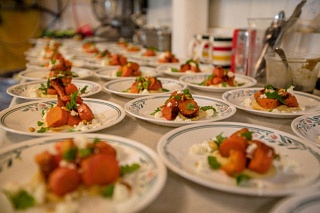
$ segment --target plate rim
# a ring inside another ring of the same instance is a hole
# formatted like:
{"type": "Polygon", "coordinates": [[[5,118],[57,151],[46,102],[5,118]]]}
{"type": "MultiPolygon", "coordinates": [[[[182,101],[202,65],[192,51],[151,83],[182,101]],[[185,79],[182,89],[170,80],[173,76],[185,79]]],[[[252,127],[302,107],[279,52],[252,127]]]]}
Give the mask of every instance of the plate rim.
{"type": "MultiPolygon", "coordinates": [[[[303,115],[299,116],[295,118],[291,121],[291,128],[294,133],[299,137],[303,139],[308,141],[313,144],[320,147],[320,142],[318,145],[315,141],[311,140],[303,135],[302,135],[300,131],[297,130],[296,126],[298,123],[298,121],[302,121],[300,120],[308,118],[313,118],[313,117],[317,116],[319,117],[319,121],[320,121],[320,112],[312,112],[314,113],[310,113],[303,115]]],[[[318,127],[320,125],[319,123],[318,127]]]]}
{"type": "MultiPolygon", "coordinates": [[[[241,91],[251,91],[258,90],[256,91],[263,89],[263,87],[252,87],[250,88],[240,88],[232,90],[227,91],[222,94],[222,99],[229,103],[233,105],[237,108],[246,112],[256,115],[272,118],[294,118],[303,115],[309,114],[320,110],[316,110],[308,112],[303,112],[303,111],[295,113],[277,113],[264,111],[251,109],[250,109],[234,104],[226,97],[234,93],[241,91]]],[[[320,97],[319,97],[315,95],[299,91],[294,91],[295,96],[300,96],[307,97],[320,102],[320,97]]]]}
{"type": "MultiPolygon", "coordinates": [[[[84,133],[82,135],[91,139],[96,138],[101,138],[105,140],[115,140],[120,141],[125,144],[132,146],[140,152],[145,152],[149,158],[153,161],[157,168],[157,184],[149,191],[151,191],[142,201],[139,205],[135,205],[136,207],[135,211],[139,211],[145,208],[152,203],[153,200],[156,199],[163,189],[166,183],[168,173],[167,172],[167,168],[166,166],[157,154],[157,152],[153,150],[149,147],[144,144],[140,143],[139,141],[128,138],[123,137],[109,134],[93,133],[84,133]]],[[[29,139],[23,141],[9,146],[4,147],[0,151],[0,156],[8,152],[18,149],[22,147],[28,147],[29,145],[46,144],[42,141],[57,140],[70,138],[70,135],[66,134],[60,134],[60,135],[40,137],[29,139]]]]}
{"type": "Polygon", "coordinates": [[[270,213],[277,213],[281,212],[284,213],[288,213],[292,211],[290,210],[293,210],[301,205],[305,201],[315,197],[318,198],[317,203],[320,200],[320,192],[318,191],[311,191],[307,193],[299,193],[295,195],[284,198],[280,201],[274,205],[270,211],[270,213]]]}
{"type": "Polygon", "coordinates": [[[239,188],[234,187],[230,187],[226,188],[217,184],[214,186],[212,186],[212,181],[208,180],[204,180],[199,177],[190,173],[185,170],[181,170],[176,166],[171,163],[165,156],[163,147],[167,143],[166,139],[170,138],[174,134],[180,132],[185,131],[189,129],[196,128],[203,126],[211,126],[211,127],[224,125],[228,126],[233,125],[246,127],[253,128],[259,128],[264,130],[276,132],[282,135],[289,136],[295,140],[311,149],[320,155],[320,150],[312,144],[308,143],[304,143],[301,138],[291,134],[282,131],[267,127],[263,127],[263,126],[246,123],[236,122],[223,122],[214,122],[202,124],[193,124],[180,127],[171,130],[163,135],[159,140],[157,146],[157,152],[159,156],[163,161],[168,168],[169,169],[179,175],[191,181],[203,186],[213,189],[230,193],[239,195],[243,195],[265,197],[278,197],[293,194],[299,190],[299,192],[310,190],[310,187],[320,186],[320,180],[313,185],[303,189],[299,188],[300,189],[294,189],[286,191],[278,191],[275,193],[268,193],[262,194],[261,190],[249,191],[251,190],[241,190],[246,188],[237,187],[239,188]]]}
{"type": "MultiPolygon", "coordinates": [[[[46,132],[37,134],[35,133],[17,130],[12,129],[3,124],[4,120],[3,116],[9,112],[17,109],[23,107],[34,104],[40,104],[44,102],[54,102],[56,103],[57,101],[52,99],[49,99],[45,100],[41,100],[31,101],[15,105],[4,110],[0,111],[0,129],[2,129],[9,132],[14,133],[21,135],[24,135],[38,137],[48,136],[55,135],[69,134],[70,136],[70,133],[63,132],[62,133],[58,132],[50,133],[46,132]]],[[[111,124],[106,126],[95,129],[91,129],[86,131],[72,132],[71,133],[76,134],[80,134],[94,132],[102,130],[113,126],[119,123],[124,119],[126,115],[126,111],[120,105],[113,102],[100,99],[88,98],[83,98],[84,103],[85,102],[101,102],[105,104],[111,105],[119,111],[120,116],[114,121],[111,122],[111,124]]]]}
{"type": "Polygon", "coordinates": [[[220,120],[226,119],[232,116],[236,113],[237,109],[232,105],[218,98],[215,98],[207,96],[197,95],[193,95],[193,98],[198,99],[208,99],[215,102],[220,102],[225,104],[228,105],[232,112],[229,116],[221,119],[215,120],[207,120],[189,121],[178,122],[172,121],[172,122],[164,120],[153,119],[145,118],[147,117],[137,115],[128,110],[129,106],[133,103],[145,99],[164,98],[165,99],[169,98],[170,95],[158,95],[156,96],[147,96],[141,97],[128,101],[124,106],[125,111],[130,115],[136,118],[155,124],[172,127],[178,127],[191,124],[198,123],[205,123],[216,122],[220,120]]]}

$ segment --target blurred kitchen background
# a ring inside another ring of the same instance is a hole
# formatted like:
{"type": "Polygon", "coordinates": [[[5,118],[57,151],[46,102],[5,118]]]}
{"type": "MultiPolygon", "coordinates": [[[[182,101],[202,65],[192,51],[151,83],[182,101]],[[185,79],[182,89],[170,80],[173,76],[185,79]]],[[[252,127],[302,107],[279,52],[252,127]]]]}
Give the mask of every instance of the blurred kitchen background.
{"type": "MultiPolygon", "coordinates": [[[[0,0],[0,78],[10,77],[17,72],[25,69],[25,62],[24,51],[31,47],[30,39],[39,37],[47,33],[53,32],[62,34],[66,36],[75,32],[80,32],[86,35],[97,35],[109,40],[115,40],[122,37],[134,42],[138,42],[145,46],[157,46],[163,50],[169,49],[179,57],[188,58],[188,46],[194,35],[211,33],[231,37],[236,28],[248,28],[248,18],[271,18],[281,10],[285,11],[286,16],[289,17],[300,0],[0,0]]],[[[299,23],[303,23],[303,29],[298,33],[303,33],[305,39],[308,43],[303,45],[308,51],[319,53],[320,47],[320,0],[308,0],[303,9],[299,23]]],[[[6,95],[1,88],[1,100],[6,95]]],[[[3,88],[7,85],[0,83],[3,88]]]]}

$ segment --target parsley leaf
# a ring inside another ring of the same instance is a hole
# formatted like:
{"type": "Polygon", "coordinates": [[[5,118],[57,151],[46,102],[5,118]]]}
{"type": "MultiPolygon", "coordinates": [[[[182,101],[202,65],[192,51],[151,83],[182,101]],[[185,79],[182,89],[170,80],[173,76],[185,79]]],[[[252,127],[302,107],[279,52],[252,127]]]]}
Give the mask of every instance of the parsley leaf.
{"type": "Polygon", "coordinates": [[[210,167],[210,168],[215,170],[220,168],[221,166],[221,165],[216,158],[217,157],[212,156],[208,156],[207,161],[208,159],[208,163],[210,167]]]}

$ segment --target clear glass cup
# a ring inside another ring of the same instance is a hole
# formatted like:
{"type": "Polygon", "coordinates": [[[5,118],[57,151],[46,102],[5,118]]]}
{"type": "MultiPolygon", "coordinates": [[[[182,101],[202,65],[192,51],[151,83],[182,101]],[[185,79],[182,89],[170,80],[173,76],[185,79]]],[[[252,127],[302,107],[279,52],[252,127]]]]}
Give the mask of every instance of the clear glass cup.
{"type": "Polygon", "coordinates": [[[288,68],[285,63],[277,54],[273,53],[265,55],[266,63],[266,83],[274,86],[278,88],[286,88],[291,85],[294,86],[295,90],[312,93],[315,87],[318,77],[320,69],[320,55],[302,55],[297,53],[293,54],[287,54],[287,60],[288,68]]]}

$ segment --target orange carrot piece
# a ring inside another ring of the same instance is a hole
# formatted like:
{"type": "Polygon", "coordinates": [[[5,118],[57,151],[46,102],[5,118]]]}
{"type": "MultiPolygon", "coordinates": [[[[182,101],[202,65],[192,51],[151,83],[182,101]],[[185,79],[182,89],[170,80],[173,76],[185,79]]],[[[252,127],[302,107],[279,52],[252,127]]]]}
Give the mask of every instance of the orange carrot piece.
{"type": "Polygon", "coordinates": [[[248,166],[249,169],[258,173],[263,174],[264,174],[269,171],[270,167],[271,168],[274,157],[274,150],[273,148],[268,146],[260,141],[256,140],[251,141],[257,145],[257,147],[252,154],[252,158],[248,166]]]}
{"type": "Polygon", "coordinates": [[[242,152],[245,153],[248,143],[247,139],[239,134],[233,134],[233,135],[224,140],[221,144],[219,148],[219,149],[221,156],[225,157],[229,157],[231,149],[232,150],[237,150],[242,152]]]}
{"type": "Polygon", "coordinates": [[[237,150],[230,150],[230,155],[228,159],[228,162],[222,165],[221,169],[226,172],[229,176],[233,176],[237,174],[239,174],[245,169],[246,165],[246,157],[244,152],[237,150]]]}
{"type": "Polygon", "coordinates": [[[76,92],[77,90],[78,92],[78,89],[76,85],[72,83],[65,85],[65,89],[64,87],[65,93],[66,95],[70,95],[76,92]]]}
{"type": "Polygon", "coordinates": [[[53,88],[47,88],[47,94],[51,95],[55,95],[58,94],[57,90],[53,88]]]}
{"type": "Polygon", "coordinates": [[[80,117],[78,116],[74,116],[69,113],[68,116],[67,124],[71,126],[78,125],[81,121],[80,117]]]}
{"type": "Polygon", "coordinates": [[[213,75],[214,73],[216,77],[218,77],[223,78],[224,76],[224,69],[222,67],[218,66],[219,67],[214,67],[213,71],[213,75]]]}
{"type": "Polygon", "coordinates": [[[179,109],[176,107],[172,107],[164,106],[161,110],[162,113],[164,118],[168,120],[174,120],[177,116],[179,112],[179,109]]]}
{"type": "Polygon", "coordinates": [[[87,104],[83,103],[81,104],[77,107],[78,113],[79,116],[81,120],[84,120],[89,121],[93,119],[94,117],[93,113],[87,104]]]}
{"type": "Polygon", "coordinates": [[[110,154],[111,156],[116,157],[116,152],[115,148],[114,148],[109,144],[103,141],[101,141],[97,143],[96,142],[95,146],[98,151],[96,152],[99,153],[106,154],[110,154]]]}
{"type": "Polygon", "coordinates": [[[280,103],[277,99],[269,98],[257,98],[256,100],[259,105],[265,109],[273,109],[279,106],[280,104],[280,103]]]}
{"type": "Polygon", "coordinates": [[[178,107],[181,114],[187,117],[193,117],[198,113],[199,109],[199,107],[197,103],[192,99],[188,99],[184,101],[178,103],[178,107]]]}
{"type": "Polygon", "coordinates": [[[82,180],[84,184],[84,185],[88,186],[97,185],[104,185],[109,184],[114,182],[119,178],[120,172],[120,168],[118,162],[115,157],[111,156],[112,155],[99,153],[90,156],[81,161],[82,176],[82,180]]]}
{"type": "Polygon", "coordinates": [[[59,196],[62,196],[68,193],[72,192],[77,189],[81,182],[81,176],[78,172],[77,170],[68,168],[66,167],[58,167],[49,175],[48,184],[48,188],[54,193],[59,196]]]}
{"type": "Polygon", "coordinates": [[[68,112],[61,108],[62,107],[55,107],[51,108],[48,112],[46,116],[46,121],[48,126],[51,127],[58,127],[63,125],[67,123],[68,116],[68,112]]]}

